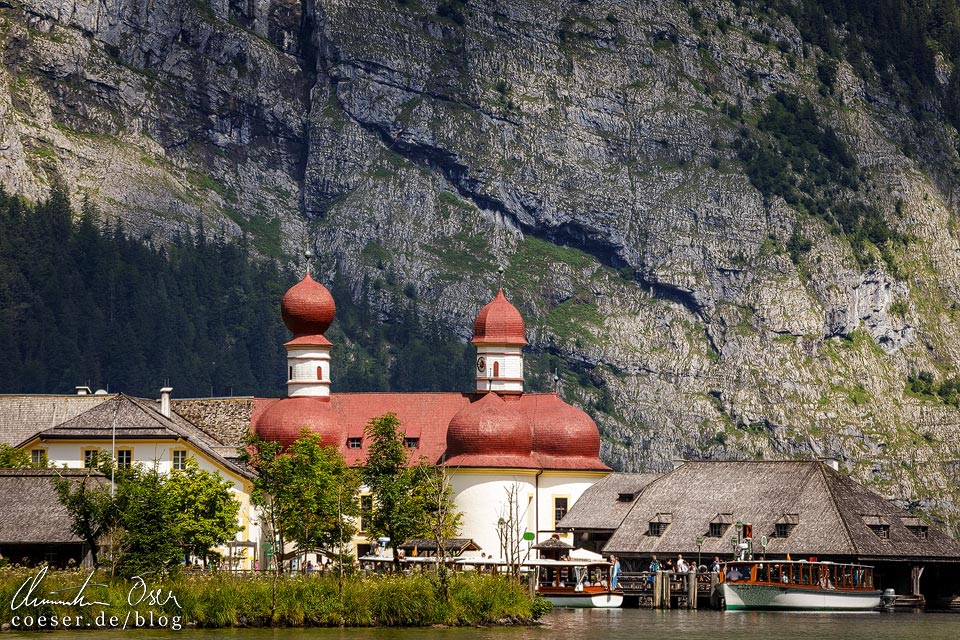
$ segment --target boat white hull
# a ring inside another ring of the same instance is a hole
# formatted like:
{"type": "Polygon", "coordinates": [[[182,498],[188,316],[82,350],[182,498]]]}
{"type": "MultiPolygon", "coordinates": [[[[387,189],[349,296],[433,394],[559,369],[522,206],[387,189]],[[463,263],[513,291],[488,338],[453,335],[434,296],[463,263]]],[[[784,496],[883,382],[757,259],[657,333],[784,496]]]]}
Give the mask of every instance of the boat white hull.
{"type": "Polygon", "coordinates": [[[840,611],[844,610],[857,611],[878,609],[881,603],[881,591],[844,591],[796,587],[780,587],[771,585],[722,583],[721,587],[726,610],[817,610],[826,611],[835,610],[840,611]]]}
{"type": "Polygon", "coordinates": [[[543,594],[543,597],[553,604],[554,607],[567,608],[616,608],[621,606],[623,601],[623,595],[619,593],[609,593],[589,594],[583,593],[561,594],[543,594]]]}

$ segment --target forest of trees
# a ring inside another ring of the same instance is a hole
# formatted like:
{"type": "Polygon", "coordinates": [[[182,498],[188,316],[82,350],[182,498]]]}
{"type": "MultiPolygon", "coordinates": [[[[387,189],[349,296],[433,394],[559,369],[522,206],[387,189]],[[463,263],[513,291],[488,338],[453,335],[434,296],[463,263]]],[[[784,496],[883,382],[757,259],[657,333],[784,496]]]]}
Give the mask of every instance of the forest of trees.
{"type": "MultiPolygon", "coordinates": [[[[130,237],[119,223],[103,226],[94,208],[85,206],[78,216],[61,190],[35,206],[0,189],[0,371],[0,393],[71,393],[78,384],[152,398],[168,383],[179,397],[218,395],[284,396],[285,353],[282,344],[290,338],[279,314],[280,299],[300,274],[253,255],[244,238],[236,244],[205,233],[201,226],[165,244],[130,237]]],[[[399,317],[383,317],[366,302],[367,288],[356,305],[341,278],[335,275],[332,290],[338,307],[337,319],[327,334],[334,345],[332,386],[338,391],[391,390],[469,390],[472,380],[472,350],[442,326],[422,321],[416,296],[400,294],[399,317]]]]}

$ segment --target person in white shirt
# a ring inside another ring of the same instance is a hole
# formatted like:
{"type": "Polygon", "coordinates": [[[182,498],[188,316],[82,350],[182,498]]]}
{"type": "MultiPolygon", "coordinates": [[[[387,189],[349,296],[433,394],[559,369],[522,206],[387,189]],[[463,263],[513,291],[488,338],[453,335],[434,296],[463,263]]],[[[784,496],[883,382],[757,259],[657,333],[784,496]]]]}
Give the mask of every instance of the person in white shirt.
{"type": "Polygon", "coordinates": [[[686,573],[690,570],[689,566],[683,558],[682,554],[678,554],[678,557],[676,565],[676,573],[686,573]]]}

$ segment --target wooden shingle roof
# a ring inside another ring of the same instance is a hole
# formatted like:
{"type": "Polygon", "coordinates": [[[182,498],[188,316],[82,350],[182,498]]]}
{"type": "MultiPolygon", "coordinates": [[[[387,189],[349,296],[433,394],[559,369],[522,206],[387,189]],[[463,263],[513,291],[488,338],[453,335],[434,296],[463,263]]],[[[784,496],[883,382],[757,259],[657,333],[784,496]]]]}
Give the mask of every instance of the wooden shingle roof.
{"type": "Polygon", "coordinates": [[[579,529],[584,530],[613,530],[617,528],[633,505],[636,498],[645,486],[660,476],[657,474],[612,473],[588,488],[557,524],[557,530],[579,529]]]}
{"type": "Polygon", "coordinates": [[[817,461],[732,461],[728,462],[689,462],[647,484],[603,550],[618,554],[670,554],[695,552],[697,536],[703,536],[702,554],[730,555],[733,550],[730,536],[736,534],[734,526],[728,527],[721,537],[710,537],[710,524],[719,513],[732,514],[734,520],[753,525],[754,551],[760,553],[760,536],[768,537],[767,554],[775,556],[839,556],[863,559],[948,559],[960,561],[960,544],[932,527],[926,531],[927,539],[921,539],[900,519],[914,516],[844,475],[817,461]],[[882,518],[889,526],[889,539],[882,538],[867,524],[870,518],[882,518]],[[793,525],[788,537],[776,538],[776,523],[793,525]],[[673,514],[666,528],[650,526],[663,513],[673,514]],[[663,529],[661,535],[652,535],[656,529],[663,529]]]}
{"type": "Polygon", "coordinates": [[[114,395],[40,395],[17,394],[13,395],[0,395],[0,443],[14,446],[43,430],[48,429],[74,417],[115,397],[114,395]]]}
{"type": "Polygon", "coordinates": [[[75,469],[0,469],[0,502],[3,506],[0,521],[0,544],[61,544],[82,542],[71,531],[71,519],[65,507],[59,501],[52,480],[59,475],[78,483],[89,476],[88,482],[104,485],[109,485],[108,479],[101,474],[75,469]]]}

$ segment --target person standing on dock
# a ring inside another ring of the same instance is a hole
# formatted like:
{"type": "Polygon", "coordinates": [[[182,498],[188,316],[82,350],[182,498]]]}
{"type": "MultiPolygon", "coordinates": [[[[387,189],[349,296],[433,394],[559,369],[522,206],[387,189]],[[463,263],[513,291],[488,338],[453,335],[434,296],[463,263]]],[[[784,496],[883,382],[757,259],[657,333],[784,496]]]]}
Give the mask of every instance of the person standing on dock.
{"type": "Polygon", "coordinates": [[[676,573],[686,573],[689,571],[689,567],[685,560],[683,559],[682,554],[678,554],[676,566],[676,573]]]}
{"type": "Polygon", "coordinates": [[[660,564],[655,553],[651,558],[651,563],[650,563],[648,580],[651,585],[654,583],[654,575],[660,571],[660,564]]]}
{"type": "Polygon", "coordinates": [[[617,588],[620,573],[621,569],[619,561],[615,555],[610,555],[610,562],[613,566],[612,569],[611,586],[611,590],[616,590],[617,588]]]}

